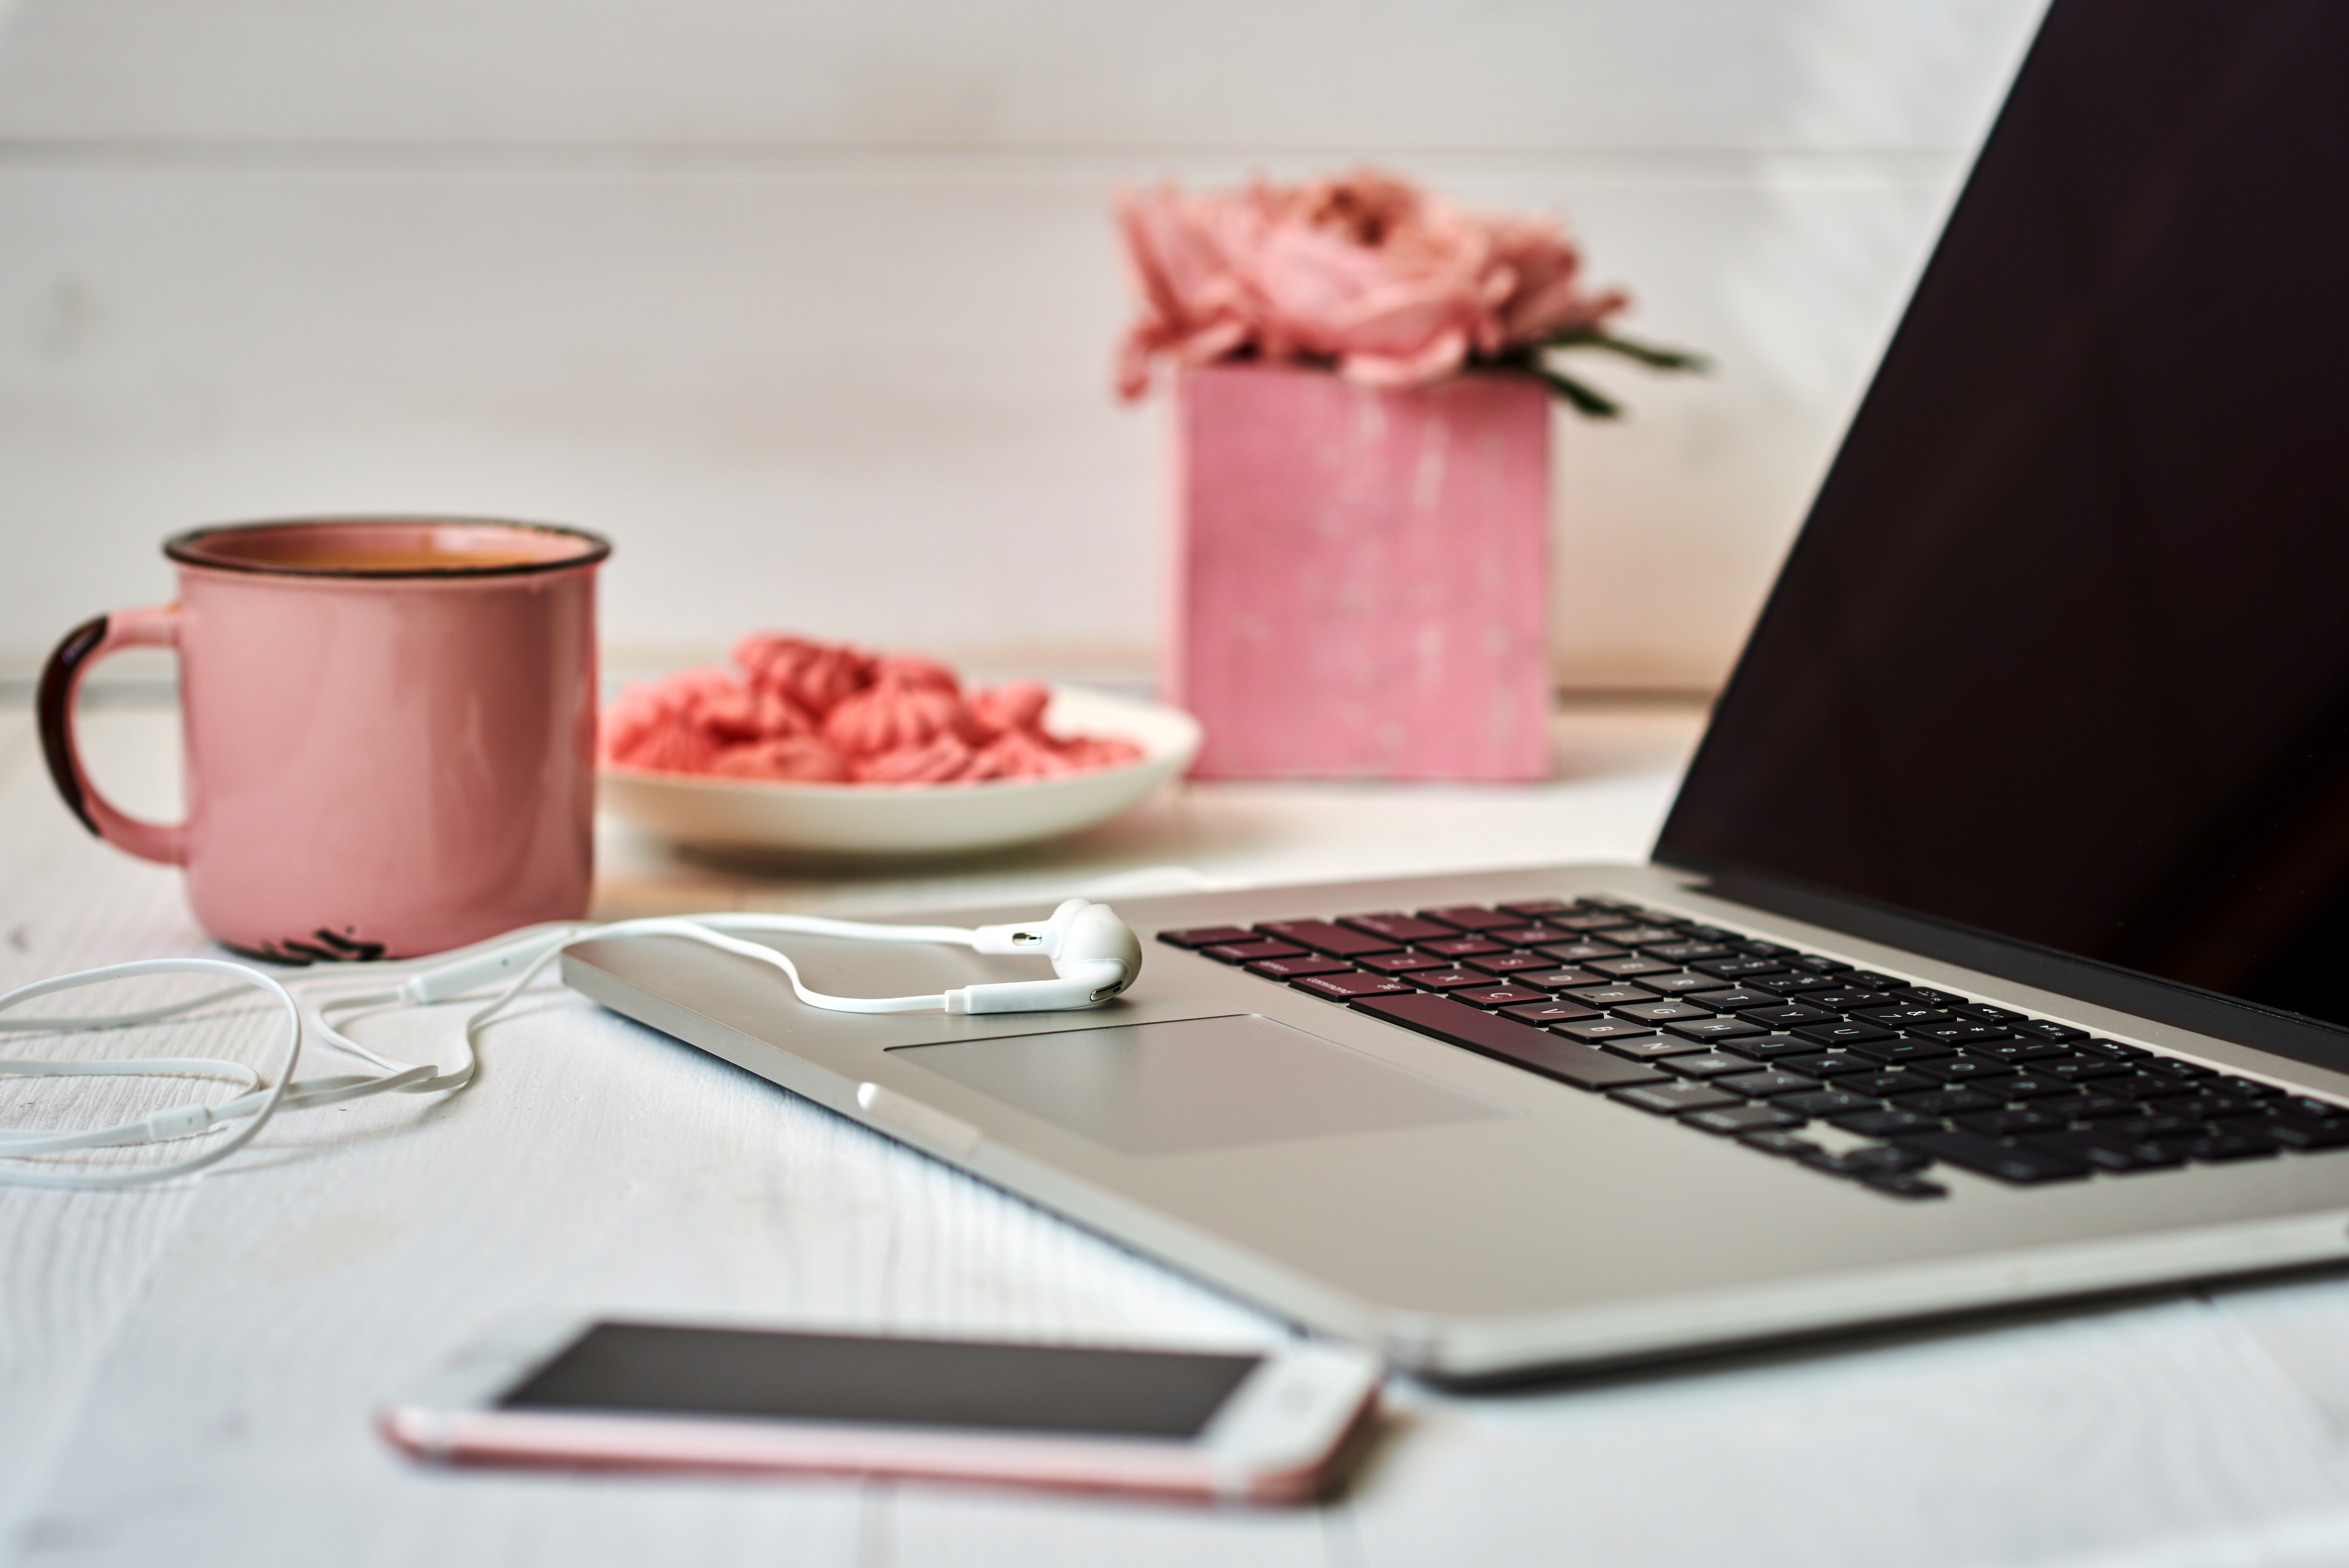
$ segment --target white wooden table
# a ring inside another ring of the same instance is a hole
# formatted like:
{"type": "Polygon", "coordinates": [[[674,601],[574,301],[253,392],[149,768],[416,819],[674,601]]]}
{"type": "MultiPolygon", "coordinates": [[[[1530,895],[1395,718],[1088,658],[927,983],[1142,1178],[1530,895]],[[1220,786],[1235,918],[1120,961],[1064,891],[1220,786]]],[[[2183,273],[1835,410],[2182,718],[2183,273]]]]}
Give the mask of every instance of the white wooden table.
{"type": "MultiPolygon", "coordinates": [[[[453,1472],[410,1465],[370,1430],[370,1407],[476,1329],[512,1311],[554,1305],[686,1315],[727,1313],[854,1327],[1130,1336],[1183,1345],[1266,1342],[1281,1325],[675,1043],[559,992],[492,1035],[482,1079],[446,1103],[398,1098],[288,1116],[214,1173],[154,1191],[69,1196],[0,1188],[0,1561],[35,1564],[2330,1564],[2349,1561],[2349,1278],[2317,1278],[2002,1319],[1480,1397],[1391,1387],[1386,1437],[1344,1498],[1315,1510],[1262,1513],[841,1480],[741,1481],[453,1472]]],[[[611,834],[601,901],[612,913],[724,904],[849,910],[1166,885],[1169,865],[1206,879],[1262,881],[1643,853],[1695,726],[1691,715],[1597,710],[1561,729],[1566,781],[1525,791],[1193,788],[1063,846],[916,874],[722,870],[611,834]]],[[[137,956],[207,952],[169,872],[135,863],[85,837],[52,799],[26,714],[0,710],[0,982],[137,956]]],[[[173,720],[158,709],[91,715],[93,766],[126,802],[163,813],[172,792],[173,720]]],[[[8,1088],[0,1125],[84,1119],[160,1097],[169,1088],[77,1088],[55,1080],[8,1088]]],[[[208,1024],[205,1043],[260,1057],[256,1014],[208,1024]]],[[[398,1037],[420,1053],[444,1017],[398,1037]]],[[[78,1047],[139,1055],[136,1036],[78,1047]]]]}

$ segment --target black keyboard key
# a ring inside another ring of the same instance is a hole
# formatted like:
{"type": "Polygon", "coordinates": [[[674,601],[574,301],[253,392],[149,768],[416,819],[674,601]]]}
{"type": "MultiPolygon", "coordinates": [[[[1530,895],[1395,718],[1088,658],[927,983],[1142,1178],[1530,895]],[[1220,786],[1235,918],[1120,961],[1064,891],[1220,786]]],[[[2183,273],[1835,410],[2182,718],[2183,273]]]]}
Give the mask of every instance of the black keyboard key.
{"type": "Polygon", "coordinates": [[[1661,1080],[1667,1076],[1652,1067],[1630,1061],[1546,1033],[1524,1028],[1501,1017],[1429,993],[1367,997],[1353,1004],[1359,1011],[1588,1091],[1661,1080]]]}
{"type": "Polygon", "coordinates": [[[2056,1043],[2067,1043],[2086,1039],[2087,1031],[2050,1020],[2032,1019],[2018,1023],[2011,1023],[2006,1026],[2018,1037],[2056,1043]]]}
{"type": "Polygon", "coordinates": [[[1983,1080],[2002,1079],[2012,1075],[2013,1069],[2002,1062],[1965,1053],[1945,1054],[1929,1059],[1912,1061],[1911,1069],[1951,1085],[1971,1085],[1983,1080]]]}
{"type": "Polygon", "coordinates": [[[1465,958],[1464,966],[1496,976],[1509,976],[1525,972],[1542,970],[1553,967],[1546,958],[1536,954],[1504,951],[1488,954],[1471,955],[1465,958]]]}
{"type": "Polygon", "coordinates": [[[1423,970],[1447,969],[1454,966],[1451,961],[1439,955],[1412,952],[1368,954],[1356,961],[1363,970],[1381,974],[1397,975],[1423,970]]]}
{"type": "Polygon", "coordinates": [[[2202,1139],[2178,1146],[2187,1157],[2199,1163],[2219,1163],[2248,1159],[2274,1157],[2280,1149],[2277,1141],[2263,1131],[2221,1131],[2202,1139]]]}
{"type": "Polygon", "coordinates": [[[1584,985],[1609,983],[1609,978],[1584,969],[1568,967],[1537,970],[1520,970],[1512,974],[1514,983],[1536,986],[1553,991],[1566,990],[1584,985]]]}
{"type": "Polygon", "coordinates": [[[2198,1080],[2220,1077],[2213,1068],[2175,1058],[2154,1057],[2137,1063],[2142,1071],[2167,1076],[2180,1080],[2198,1080]]]}
{"type": "Polygon", "coordinates": [[[1440,991],[1490,986],[1491,976],[1465,969],[1448,968],[1413,972],[1402,976],[1413,985],[1426,990],[1440,991]]]}
{"type": "Polygon", "coordinates": [[[1523,919],[1545,919],[1553,913],[1599,913],[1581,904],[1569,903],[1557,899],[1534,899],[1498,903],[1495,907],[1504,913],[1514,914],[1523,919]]]}
{"type": "MultiPolygon", "coordinates": [[[[1709,1051],[1673,1055],[1661,1059],[1661,1065],[1679,1077],[1706,1079],[1734,1074],[1753,1075],[1753,1063],[1743,1058],[1709,1051]]],[[[1732,1085],[1734,1093],[1748,1094],[1748,1090],[1732,1085]]],[[[1626,1047],[1638,1042],[1619,1042],[1626,1047]]]]}
{"type": "Polygon", "coordinates": [[[1880,1064],[1870,1058],[1846,1052],[1814,1052],[1809,1054],[1782,1057],[1776,1065],[1824,1079],[1861,1073],[1872,1073],[1883,1070],[1880,1064]]]}
{"type": "Polygon", "coordinates": [[[1949,1189],[1940,1183],[1918,1175],[1903,1172],[1895,1172],[1878,1175],[1868,1175],[1859,1178],[1859,1184],[1871,1191],[1907,1200],[1928,1200],[1947,1197],[1949,1189]]]}
{"type": "Polygon", "coordinates": [[[1858,1041],[1848,1044],[1847,1048],[1887,1064],[1906,1065],[1953,1054],[1951,1048],[1936,1042],[1897,1036],[1889,1039],[1858,1041]]]}
{"type": "Polygon", "coordinates": [[[1994,1110],[2000,1108],[2002,1102],[1988,1094],[1969,1088],[1945,1088],[1904,1095],[1893,1101],[1897,1108],[1936,1119],[1994,1110]]]}
{"type": "Polygon", "coordinates": [[[1725,944],[1744,940],[1742,934],[1714,925],[1695,922],[1682,921],[1674,923],[1676,929],[1692,939],[1712,943],[1725,944]]]}
{"type": "Polygon", "coordinates": [[[1415,913],[1422,918],[1466,932],[1475,933],[1522,923],[1525,917],[1479,906],[1452,906],[1444,908],[1421,910],[1415,913]]]}
{"type": "Polygon", "coordinates": [[[1402,944],[1410,944],[1454,936],[1457,933],[1454,927],[1398,912],[1338,917],[1337,924],[1402,944]]]}
{"type": "Polygon", "coordinates": [[[1563,995],[1596,1007],[1606,1008],[1635,1003],[1657,1000],[1652,995],[1627,982],[1612,982],[1603,985],[1574,987],[1563,992],[1563,995]]]}
{"type": "Polygon", "coordinates": [[[1767,975],[1750,978],[1747,983],[1753,988],[1783,997],[1793,997],[1835,988],[1836,983],[1833,979],[1816,975],[1792,974],[1784,975],[1767,975]]]}
{"type": "Polygon", "coordinates": [[[2266,1100],[2214,1092],[2180,1099],[2147,1101],[2150,1113],[2197,1117],[2208,1120],[2228,1118],[2261,1116],[2266,1114],[2266,1100]]]}
{"type": "Polygon", "coordinates": [[[1502,1011],[1509,1018],[1545,1028],[1553,1024],[1581,1021],[1601,1017],[1599,1010],[1568,999],[1551,998],[1545,1001],[1505,1007],[1502,1011]]]}
{"type": "Polygon", "coordinates": [[[1748,976],[1783,973],[1786,966],[1774,960],[1748,957],[1737,957],[1701,961],[1690,966],[1698,972],[1726,981],[1741,980],[1748,976]]]}
{"type": "MultiPolygon", "coordinates": [[[[2308,1151],[2349,1147],[2349,1123],[2305,1121],[2280,1116],[2262,1119],[2258,1129],[2283,1147],[2296,1150],[2308,1151]]],[[[2243,1130],[2248,1123],[2232,1122],[2221,1124],[2225,1130],[2243,1130]]]]}
{"type": "Polygon", "coordinates": [[[1944,1010],[1910,1004],[1854,1009],[1857,1016],[1865,1020],[1881,1025],[1890,1029],[1899,1029],[1954,1021],[1951,1014],[1944,1010]]]}
{"type": "Polygon", "coordinates": [[[2076,1094],[2076,1087],[2067,1080],[2040,1076],[2026,1068],[2002,1080],[1997,1080],[1996,1089],[2009,1100],[2024,1101],[2053,1098],[2068,1098],[2076,1094]]]}
{"type": "Polygon", "coordinates": [[[1793,1027],[1790,1031],[1797,1037],[1825,1047],[1850,1047],[1859,1044],[1896,1038],[1893,1032],[1877,1025],[1860,1021],[1831,1020],[1793,1027]]]}
{"type": "Polygon", "coordinates": [[[1923,1152],[1897,1144],[1881,1144],[1858,1147],[1845,1151],[1837,1161],[1840,1168],[1852,1174],[1872,1173],[1886,1174],[1911,1172],[1930,1168],[1932,1159],[1923,1152]]]}
{"type": "MultiPolygon", "coordinates": [[[[1766,1130],[1739,1135],[1738,1141],[1764,1152],[1785,1158],[1803,1159],[1824,1154],[1825,1150],[1816,1143],[1782,1130],[1766,1130]]],[[[1702,1113],[1712,1115],[1733,1114],[1729,1112],[1702,1113]]],[[[1776,1111],[1781,1108],[1766,1108],[1776,1111]]]]}
{"type": "Polygon", "coordinates": [[[1795,967],[1822,975],[1839,976],[1853,972],[1852,965],[1820,955],[1809,954],[1798,954],[1785,960],[1795,967]]]}
{"type": "Polygon", "coordinates": [[[1574,908],[1554,910],[1538,910],[1521,918],[1538,918],[1544,923],[1567,931],[1579,934],[1625,923],[1619,912],[1574,908]]]}
{"type": "Polygon", "coordinates": [[[1667,1035],[1648,1035],[1635,1037],[1610,1039],[1602,1042],[1605,1049],[1630,1059],[1644,1060],[1660,1060],[1685,1056],[1708,1054],[1708,1047],[1702,1043],[1676,1038],[1667,1035]]]}
{"type": "Polygon", "coordinates": [[[2034,1135],[2027,1140],[2030,1146],[2048,1150],[2081,1161],[2096,1169],[2116,1173],[2170,1168],[2182,1164],[2185,1157],[2175,1149],[2117,1136],[2099,1129],[2034,1135]]]}
{"type": "Polygon", "coordinates": [[[2062,1078],[2085,1086],[2098,1079],[2126,1075],[2130,1069],[2119,1063],[2097,1057],[2075,1055],[2031,1062],[2030,1070],[2038,1075],[2062,1078]]]}
{"type": "Polygon", "coordinates": [[[1892,994],[1905,1000],[1933,1006],[1952,1007],[1965,1004],[1969,998],[1924,985],[1909,985],[1894,989],[1892,994]]]}
{"type": "Polygon", "coordinates": [[[1817,1080],[1798,1073],[1777,1068],[1754,1069],[1751,1061],[1735,1060],[1736,1067],[1746,1069],[1735,1076],[1720,1079],[1720,1087],[1751,1099],[1768,1099],[1790,1094],[1805,1093],[1821,1088],[1817,1080]]]}
{"type": "Polygon", "coordinates": [[[1403,944],[1394,940],[1341,927],[1328,921],[1299,920],[1260,923],[1257,929],[1264,934],[1296,944],[1328,956],[1352,958],[1373,953],[1393,951],[1403,944]]]}
{"type": "Polygon", "coordinates": [[[1978,1042],[1967,1047],[1971,1053],[2014,1067],[2044,1059],[2060,1058],[2068,1055],[2063,1047],[2045,1042],[2014,1038],[1978,1042]]]}
{"type": "Polygon", "coordinates": [[[1848,985],[1864,986],[1880,993],[1889,994],[1906,987],[1909,983],[1899,977],[1862,969],[1853,971],[1844,977],[1848,985]]]}
{"type": "Polygon", "coordinates": [[[2144,1072],[2133,1072],[2121,1076],[2110,1077],[2095,1080],[2099,1091],[2135,1100],[2173,1096],[2184,1092],[2178,1079],[2144,1072]]]}
{"type": "Polygon", "coordinates": [[[1611,1090],[1609,1097],[1655,1114],[1675,1116],[1692,1111],[1713,1109],[1740,1104],[1736,1096],[1694,1082],[1677,1082],[1611,1090]]]}
{"type": "Polygon", "coordinates": [[[1906,1032],[1916,1037],[1934,1040],[1946,1045],[1970,1047],[2002,1040],[2007,1037],[2007,1031],[1992,1026],[1953,1022],[1944,1024],[1933,1024],[1908,1026],[1906,1032]]]}
{"type": "Polygon", "coordinates": [[[1561,1023],[1552,1026],[1554,1031],[1585,1042],[1591,1043],[1653,1036],[1657,1032],[1653,1026],[1621,1019],[1600,1018],[1584,1022],[1561,1023]]]}
{"type": "Polygon", "coordinates": [[[1738,1015],[1751,1021],[1766,1025],[1774,1028],[1789,1030],[1815,1024],[1840,1022],[1829,1012],[1800,1003],[1775,1002],[1769,1006],[1737,1009],[1738,1015]]]}
{"type": "Polygon", "coordinates": [[[1804,999],[1810,1005],[1842,1013],[1852,1013],[1861,1009],[1890,1006],[1890,1000],[1880,992],[1846,987],[1809,993],[1804,999]]]}
{"type": "Polygon", "coordinates": [[[1798,950],[1780,944],[1760,939],[1750,939],[1732,944],[1741,953],[1754,957],[1775,961],[1798,955],[1798,950]]]}
{"type": "Polygon", "coordinates": [[[1951,1009],[1956,1015],[1969,1021],[2003,1026],[2024,1021],[2028,1016],[2018,1011],[1983,1003],[1968,1003],[1951,1009]]]}
{"type": "Polygon", "coordinates": [[[1684,1118],[1686,1123],[1718,1135],[1737,1136],[1749,1142],[1755,1142],[1759,1135],[1805,1125],[1804,1119],[1774,1106],[1744,1105],[1691,1113],[1684,1118]]]}
{"type": "Polygon", "coordinates": [[[1314,955],[1295,958],[1265,960],[1245,965],[1247,972],[1268,978],[1281,981],[1348,972],[1351,966],[1343,961],[1314,955]]]}
{"type": "Polygon", "coordinates": [[[1645,999],[1637,1002],[1617,1005],[1612,1009],[1616,1016],[1657,1025],[1699,1019],[1707,1019],[1717,1016],[1702,1006],[1685,1000],[1645,999]]]}
{"type": "Polygon", "coordinates": [[[2121,1061],[2132,1061],[2151,1057],[2155,1054],[2145,1048],[2104,1039],[2092,1039],[2075,1043],[2074,1049],[2078,1052],[2085,1052],[2121,1061]]]}
{"type": "Polygon", "coordinates": [[[1625,950],[1609,944],[1591,941],[1545,944],[1537,951],[1558,965],[1587,965],[1594,960],[1625,957],[1625,950]]]}
{"type": "Polygon", "coordinates": [[[1785,1057],[1813,1053],[1817,1049],[1811,1043],[1783,1036],[1767,1036],[1759,1037],[1735,1039],[1725,1043],[1723,1048],[1758,1061],[1775,1062],[1785,1057]]]}
{"type": "Polygon", "coordinates": [[[1668,944],[1682,941],[1681,934],[1676,929],[1654,924],[1631,924],[1602,929],[1594,934],[1600,939],[1628,948],[1639,948],[1653,944],[1668,944]]]}
{"type": "Polygon", "coordinates": [[[1940,1161],[2013,1184],[2031,1184],[2083,1178],[2089,1172],[2086,1162],[2056,1150],[2027,1145],[2007,1145],[1994,1139],[1966,1131],[1938,1131],[1908,1135],[1900,1141],[1940,1161]]]}
{"type": "MultiPolygon", "coordinates": [[[[1459,961],[1479,955],[1507,955],[1513,957],[1526,957],[1530,955],[1514,954],[1501,944],[1479,936],[1456,936],[1415,944],[1416,950],[1459,961]]],[[[1535,965],[1546,965],[1551,961],[1534,957],[1535,965]]]]}
{"type": "Polygon", "coordinates": [[[2111,1119],[2106,1124],[2116,1135],[2140,1140],[2165,1142],[2189,1142],[2205,1136],[2209,1129],[2199,1120],[2157,1114],[2111,1119]]]}
{"type": "Polygon", "coordinates": [[[1531,1024],[1536,1028],[1548,1028],[1549,1024],[1580,1024],[1583,1019],[1602,1016],[1598,1007],[1583,1007],[1580,1002],[1554,996],[1545,1002],[1526,1002],[1520,1007],[1505,1007],[1500,1011],[1521,1024],[1531,1024]]]}
{"type": "Polygon", "coordinates": [[[1227,924],[1158,932],[1155,940],[1183,948],[1193,949],[1208,945],[1245,942],[1256,939],[1257,934],[1246,928],[1227,924]]]}
{"type": "MultiPolygon", "coordinates": [[[[1572,934],[1540,923],[1489,929],[1480,934],[1489,939],[1516,947],[1529,947],[1541,944],[1573,938],[1572,934]]],[[[1618,951],[1623,950],[1624,944],[1614,943],[1618,951]]]]}
{"type": "Polygon", "coordinates": [[[2213,1092],[2263,1099],[2282,1098],[2286,1092],[2273,1085],[2240,1077],[2221,1076],[2207,1087],[2213,1092]]]}
{"type": "Polygon", "coordinates": [[[1448,994],[1479,1008],[1495,1009],[1521,1006],[1547,1005],[1548,998],[1541,993],[1522,987],[1505,985],[1488,985],[1483,987],[1458,989],[1448,994]]]}
{"type": "Polygon", "coordinates": [[[1957,1126],[1970,1132],[1994,1138],[2063,1130],[2068,1124],[2064,1119],[2026,1109],[2001,1110],[1953,1118],[1957,1126]]]}
{"type": "Polygon", "coordinates": [[[1899,1095],[1932,1092],[1938,1088],[1932,1079],[1899,1068],[1841,1077],[1832,1087],[1852,1092],[1869,1094],[1887,1100],[1899,1095]]]}
{"type": "Polygon", "coordinates": [[[2053,1098],[2037,1101],[2031,1108],[2045,1115],[2075,1122],[2138,1116],[2142,1112],[2137,1102],[2110,1095],[2090,1092],[2062,1098],[2053,1098]]]}
{"type": "Polygon", "coordinates": [[[2349,1107],[2307,1096],[2290,1096],[2272,1107],[2273,1114],[2289,1116],[2313,1121],[2349,1120],[2349,1107]]]}
{"type": "Polygon", "coordinates": [[[1347,1001],[1359,997],[1409,993],[1413,988],[1401,979],[1356,972],[1300,978],[1290,982],[1292,987],[1330,1000],[1347,1001]]]}
{"type": "Polygon", "coordinates": [[[1624,978],[1671,971],[1675,966],[1661,961],[1634,956],[1617,958],[1600,958],[1588,961],[1586,966],[1602,975],[1619,978],[1624,978]]]}
{"type": "Polygon", "coordinates": [[[1830,1124],[1845,1130],[1864,1136],[1876,1137],[1939,1130],[1941,1124],[1940,1119],[1899,1109],[1881,1109],[1837,1116],[1830,1119],[1830,1124]]]}
{"type": "Polygon", "coordinates": [[[1718,983],[1713,977],[1682,972],[1638,976],[1630,983],[1657,995],[1678,995],[1717,988],[1718,983]]]}
{"type": "Polygon", "coordinates": [[[1881,1109],[1876,1097],[1854,1094],[1832,1088],[1823,1088],[1818,1090],[1793,1095],[1777,1101],[1788,1109],[1806,1116],[1824,1117],[1881,1109]]]}
{"type": "Polygon", "coordinates": [[[1665,1024],[1666,1031],[1685,1039],[1697,1040],[1732,1040],[1766,1034],[1764,1026],[1745,1021],[1734,1016],[1713,1016],[1681,1020],[1665,1024]]]}
{"type": "Polygon", "coordinates": [[[1644,955],[1671,963],[1683,965],[1700,960],[1729,955],[1728,950],[1716,944],[1680,940],[1638,944],[1636,948],[1644,955]]]}
{"type": "Polygon", "coordinates": [[[1759,1007],[1785,1006],[1784,1000],[1769,994],[1744,987],[1733,987],[1724,989],[1701,989],[1688,993],[1692,999],[1700,1001],[1716,1012],[1740,1012],[1759,1007]]]}

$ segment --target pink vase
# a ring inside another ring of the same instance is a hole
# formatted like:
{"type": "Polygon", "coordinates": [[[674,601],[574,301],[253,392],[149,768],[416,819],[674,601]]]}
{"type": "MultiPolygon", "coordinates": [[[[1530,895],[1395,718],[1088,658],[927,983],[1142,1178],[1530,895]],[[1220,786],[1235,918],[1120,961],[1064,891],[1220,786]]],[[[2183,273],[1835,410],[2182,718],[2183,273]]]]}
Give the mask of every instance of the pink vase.
{"type": "Polygon", "coordinates": [[[1523,781],[1547,776],[1549,759],[1547,391],[1529,377],[1475,373],[1410,391],[1362,388],[1323,371],[1237,363],[1188,370],[1179,382],[1175,601],[1165,677],[1170,695],[1201,719],[1206,734],[1195,777],[1523,781]]]}

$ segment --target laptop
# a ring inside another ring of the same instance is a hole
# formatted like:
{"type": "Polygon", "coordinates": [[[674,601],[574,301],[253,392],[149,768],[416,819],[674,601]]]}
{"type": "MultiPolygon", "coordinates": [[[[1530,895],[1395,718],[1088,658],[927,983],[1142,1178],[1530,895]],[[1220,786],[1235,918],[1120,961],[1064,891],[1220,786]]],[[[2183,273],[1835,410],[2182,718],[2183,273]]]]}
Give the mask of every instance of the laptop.
{"type": "MultiPolygon", "coordinates": [[[[1313,1329],[1371,1343],[1405,1369],[1459,1383],[1654,1359],[1887,1323],[2349,1259],[2349,299],[2337,263],[2349,246],[2349,12],[2321,0],[2054,0],[1688,774],[1651,861],[1201,893],[1121,903],[1149,954],[1139,983],[1110,1007],[1057,1015],[852,1016],[801,1007],[763,967],[674,939],[605,940],[566,956],[568,982],[620,1012],[1313,1329]]],[[[792,939],[786,944],[822,989],[892,995],[1032,974],[1015,961],[792,939]]]]}

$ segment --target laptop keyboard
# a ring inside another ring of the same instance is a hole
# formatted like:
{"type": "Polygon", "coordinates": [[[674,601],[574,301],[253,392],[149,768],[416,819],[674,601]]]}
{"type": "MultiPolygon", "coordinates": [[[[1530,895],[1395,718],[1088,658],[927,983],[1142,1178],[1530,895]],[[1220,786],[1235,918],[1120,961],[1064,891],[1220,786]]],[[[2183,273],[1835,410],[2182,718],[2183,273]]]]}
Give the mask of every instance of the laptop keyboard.
{"type": "Polygon", "coordinates": [[[1622,901],[1588,897],[1164,931],[1158,940],[1620,1103],[1899,1199],[1945,1197],[1930,1172],[1940,1162],[2021,1186],[2349,1147],[2349,1108],[2043,1018],[1622,901]],[[1832,1149],[1818,1140],[1818,1126],[1838,1130],[1832,1149]]]}

